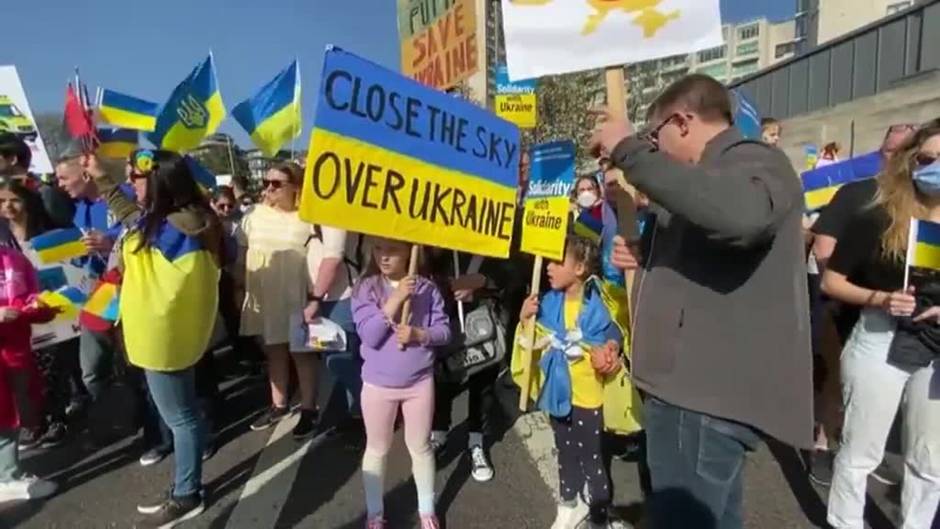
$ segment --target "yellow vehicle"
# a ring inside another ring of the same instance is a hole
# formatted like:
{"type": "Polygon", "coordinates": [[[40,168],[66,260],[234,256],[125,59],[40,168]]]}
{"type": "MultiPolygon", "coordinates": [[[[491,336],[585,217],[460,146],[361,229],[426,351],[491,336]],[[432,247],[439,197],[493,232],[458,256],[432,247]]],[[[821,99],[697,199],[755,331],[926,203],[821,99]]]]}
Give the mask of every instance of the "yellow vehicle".
{"type": "Polygon", "coordinates": [[[10,132],[25,140],[34,141],[38,135],[35,127],[31,120],[18,108],[8,96],[4,95],[0,95],[0,132],[10,132]]]}

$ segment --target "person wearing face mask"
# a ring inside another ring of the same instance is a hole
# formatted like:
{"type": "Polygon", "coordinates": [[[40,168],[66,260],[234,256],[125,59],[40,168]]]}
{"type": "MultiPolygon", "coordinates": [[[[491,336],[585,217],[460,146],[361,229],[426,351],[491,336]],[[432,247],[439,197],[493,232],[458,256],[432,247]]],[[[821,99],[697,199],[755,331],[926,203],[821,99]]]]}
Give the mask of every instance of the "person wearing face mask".
{"type": "Polygon", "coordinates": [[[929,335],[935,334],[940,323],[940,306],[929,295],[940,286],[929,279],[915,293],[904,289],[904,274],[911,218],[940,222],[940,125],[936,121],[917,130],[887,164],[879,178],[874,202],[847,225],[824,272],[822,290],[836,301],[861,308],[861,315],[841,354],[841,372],[845,413],[841,446],[836,458],[828,505],[828,522],[836,529],[863,528],[867,477],[879,466],[898,407],[902,408],[904,426],[903,449],[905,464],[901,502],[902,527],[906,529],[930,529],[940,498],[940,399],[935,395],[939,347],[928,338],[913,344],[908,333],[924,322],[929,335]]]}
{"type": "Polygon", "coordinates": [[[593,174],[586,174],[578,177],[575,182],[573,199],[574,199],[573,209],[576,216],[585,211],[589,212],[599,220],[601,220],[601,212],[602,200],[600,186],[597,180],[593,174]]]}

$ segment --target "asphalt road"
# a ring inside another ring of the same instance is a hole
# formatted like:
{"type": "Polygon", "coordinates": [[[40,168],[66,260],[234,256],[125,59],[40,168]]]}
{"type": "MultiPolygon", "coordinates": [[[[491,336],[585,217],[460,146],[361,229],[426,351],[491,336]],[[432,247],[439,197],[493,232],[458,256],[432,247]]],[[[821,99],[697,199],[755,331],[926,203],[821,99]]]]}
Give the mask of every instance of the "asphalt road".
{"type": "MultiPolygon", "coordinates": [[[[351,529],[363,527],[364,503],[358,469],[360,453],[341,438],[323,434],[301,444],[290,438],[291,419],[264,433],[247,429],[253,415],[265,405],[265,387],[262,379],[239,378],[225,382],[218,453],[206,464],[204,480],[211,501],[206,513],[182,527],[222,529],[311,528],[351,529]]],[[[52,476],[63,485],[59,494],[44,502],[0,504],[0,528],[36,529],[73,528],[128,528],[137,526],[136,502],[163,495],[171,482],[172,458],[147,469],[137,463],[141,450],[130,427],[134,411],[129,398],[119,393],[108,401],[115,434],[124,437],[100,449],[92,449],[86,433],[57,449],[23,453],[25,467],[41,475],[52,476]]],[[[551,525],[554,512],[555,465],[550,433],[536,413],[518,417],[512,412],[514,394],[503,387],[501,397],[504,419],[491,455],[497,470],[494,481],[482,485],[469,477],[470,466],[464,451],[466,429],[458,425],[438,470],[438,505],[447,526],[452,529],[499,528],[545,529],[551,525]]],[[[799,529],[825,526],[825,490],[812,486],[805,476],[798,455],[791,449],[769,442],[750,458],[746,466],[745,515],[747,529],[799,529]]],[[[410,460],[399,434],[388,463],[386,509],[391,529],[416,527],[415,494],[410,477],[410,460]]],[[[642,520],[642,499],[636,463],[615,461],[612,468],[617,515],[631,522],[642,520]]],[[[897,529],[899,491],[871,482],[869,517],[870,529],[897,529]]],[[[466,401],[463,395],[455,405],[455,420],[465,418],[466,401]]]]}

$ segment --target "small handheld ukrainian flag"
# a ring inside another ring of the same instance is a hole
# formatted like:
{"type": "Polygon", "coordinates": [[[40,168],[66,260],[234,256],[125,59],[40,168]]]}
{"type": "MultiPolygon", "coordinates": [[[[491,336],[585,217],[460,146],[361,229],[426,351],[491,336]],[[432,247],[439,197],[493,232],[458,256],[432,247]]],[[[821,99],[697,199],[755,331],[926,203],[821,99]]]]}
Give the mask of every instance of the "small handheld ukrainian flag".
{"type": "Polygon", "coordinates": [[[130,155],[138,147],[138,131],[136,130],[122,128],[118,129],[108,129],[98,128],[99,145],[97,149],[97,153],[101,158],[123,159],[127,159],[130,155]]]}
{"type": "Polygon", "coordinates": [[[300,135],[301,131],[301,87],[298,61],[295,61],[283,70],[272,80],[251,97],[243,101],[233,108],[233,117],[248,132],[256,146],[267,156],[273,157],[283,145],[300,135]]]}
{"type": "Polygon", "coordinates": [[[83,235],[81,230],[74,228],[69,228],[52,230],[35,237],[29,241],[32,247],[37,253],[41,263],[46,264],[63,261],[87,255],[88,251],[81,239],[83,235]]]}
{"type": "Polygon", "coordinates": [[[159,110],[154,131],[148,135],[148,139],[159,148],[179,152],[189,151],[197,147],[203,138],[215,132],[226,115],[226,111],[220,94],[212,55],[210,55],[192,71],[190,75],[177,86],[166,103],[159,110]]]}
{"type": "Polygon", "coordinates": [[[907,265],[905,273],[905,289],[909,285],[911,277],[915,277],[915,285],[917,276],[932,275],[940,271],[940,224],[923,220],[912,219],[911,222],[907,255],[907,265]]]}
{"type": "Polygon", "coordinates": [[[155,129],[158,105],[154,103],[108,89],[103,89],[100,94],[98,104],[98,114],[101,121],[116,127],[139,130],[149,132],[155,129]]]}

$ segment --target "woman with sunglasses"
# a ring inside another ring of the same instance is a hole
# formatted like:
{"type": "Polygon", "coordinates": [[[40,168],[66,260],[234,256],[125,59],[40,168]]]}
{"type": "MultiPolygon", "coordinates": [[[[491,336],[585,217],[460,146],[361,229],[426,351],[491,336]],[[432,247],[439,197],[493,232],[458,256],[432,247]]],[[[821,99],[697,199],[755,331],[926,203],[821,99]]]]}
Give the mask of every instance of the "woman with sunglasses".
{"type": "Polygon", "coordinates": [[[168,496],[155,503],[138,505],[138,512],[147,516],[147,523],[167,528],[198,515],[204,510],[202,486],[202,461],[206,430],[200,408],[196,384],[196,365],[203,356],[212,338],[218,307],[217,287],[223,255],[221,225],[193,176],[190,160],[173,152],[143,150],[134,154],[132,171],[146,181],[145,194],[132,201],[119,186],[121,179],[93,156],[84,155],[81,160],[83,170],[94,179],[112,214],[127,230],[120,242],[118,267],[122,273],[119,314],[128,362],[144,371],[149,393],[162,419],[172,432],[175,457],[174,482],[168,496]]]}
{"type": "MultiPolygon", "coordinates": [[[[915,359],[897,357],[897,346],[910,324],[922,322],[928,326],[940,325],[940,308],[903,289],[911,219],[940,222],[940,127],[935,122],[918,130],[889,161],[878,181],[879,188],[874,201],[849,224],[837,245],[823,277],[823,291],[840,302],[861,307],[861,315],[841,354],[841,372],[845,413],[841,446],[836,459],[828,506],[828,521],[835,529],[859,529],[863,528],[867,479],[882,460],[887,439],[899,405],[904,415],[903,451],[905,462],[901,508],[904,529],[930,529],[940,498],[940,398],[936,395],[940,347],[923,342],[916,345],[922,357],[915,359]]],[[[920,295],[938,286],[929,281],[919,286],[920,295]]]]}
{"type": "MultiPolygon", "coordinates": [[[[291,316],[301,314],[306,307],[308,278],[307,263],[307,245],[313,233],[313,227],[300,219],[297,212],[303,173],[301,166],[287,161],[270,169],[262,181],[265,200],[242,219],[239,244],[245,249],[245,296],[241,318],[241,334],[245,336],[260,336],[268,363],[268,373],[272,403],[269,409],[250,426],[252,430],[258,431],[270,428],[289,414],[288,386],[290,379],[291,356],[289,350],[291,316]]],[[[318,363],[313,354],[293,355],[302,400],[300,415],[293,433],[297,439],[311,435],[318,418],[315,393],[318,363]]]]}

